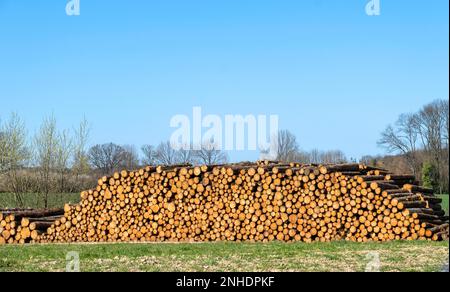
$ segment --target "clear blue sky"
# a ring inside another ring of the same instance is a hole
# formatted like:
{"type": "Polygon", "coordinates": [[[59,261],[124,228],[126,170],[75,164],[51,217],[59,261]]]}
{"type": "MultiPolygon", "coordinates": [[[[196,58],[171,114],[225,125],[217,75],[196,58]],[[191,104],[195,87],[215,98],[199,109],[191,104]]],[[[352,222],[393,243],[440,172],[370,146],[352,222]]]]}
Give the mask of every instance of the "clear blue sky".
{"type": "MultiPolygon", "coordinates": [[[[281,126],[297,134],[302,149],[341,149],[350,157],[384,152],[376,144],[380,132],[401,113],[417,110],[422,105],[438,98],[448,98],[449,59],[448,18],[448,0],[381,0],[381,16],[371,18],[364,13],[367,0],[170,0],[145,0],[121,1],[81,0],[81,16],[68,18],[65,13],[65,0],[28,1],[22,0],[0,0],[0,116],[3,120],[11,111],[17,111],[25,120],[32,135],[43,117],[53,112],[61,127],[72,127],[85,115],[92,125],[91,144],[111,141],[122,144],[155,144],[168,138],[173,131],[169,126],[169,119],[176,114],[189,114],[194,106],[202,106],[206,114],[279,114],[281,126]]],[[[257,153],[232,154],[232,160],[257,159],[257,153]]]]}

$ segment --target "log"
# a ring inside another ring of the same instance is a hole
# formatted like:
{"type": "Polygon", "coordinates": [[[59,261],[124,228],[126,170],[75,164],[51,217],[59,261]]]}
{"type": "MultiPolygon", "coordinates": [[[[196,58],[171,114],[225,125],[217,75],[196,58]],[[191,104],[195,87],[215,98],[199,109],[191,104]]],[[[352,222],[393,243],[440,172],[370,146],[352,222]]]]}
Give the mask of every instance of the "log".
{"type": "MultiPolygon", "coordinates": [[[[404,209],[404,208],[408,209],[415,208],[428,208],[429,206],[429,204],[427,202],[423,201],[402,201],[404,202],[399,202],[397,206],[398,206],[399,209],[404,209]]],[[[428,210],[432,210],[432,211],[434,210],[430,209],[428,210]]]]}
{"type": "Polygon", "coordinates": [[[443,224],[429,229],[433,234],[436,233],[440,233],[438,232],[444,231],[449,229],[449,224],[447,223],[445,224],[443,224]]]}
{"type": "Polygon", "coordinates": [[[389,174],[385,176],[386,181],[387,180],[402,181],[409,181],[413,182],[416,181],[416,177],[413,175],[399,175],[389,174]]]}
{"type": "Polygon", "coordinates": [[[2,208],[1,210],[0,208],[0,213],[7,212],[11,212],[26,211],[30,211],[34,209],[28,208],[10,208],[6,209],[2,208]]]}
{"type": "Polygon", "coordinates": [[[46,221],[35,221],[31,223],[30,224],[30,230],[34,230],[45,231],[49,228],[54,224],[54,222],[46,221]]]}
{"type": "Polygon", "coordinates": [[[439,240],[448,241],[449,237],[449,232],[448,230],[446,231],[442,231],[438,233],[437,233],[433,236],[433,240],[439,240]]]}
{"type": "MultiPolygon", "coordinates": [[[[434,211],[432,209],[424,208],[406,208],[410,213],[425,214],[430,215],[434,215],[434,211]]],[[[439,219],[436,215],[435,218],[435,219],[439,219]]]]}
{"type": "Polygon", "coordinates": [[[44,222],[42,221],[51,222],[55,222],[57,220],[61,219],[63,215],[59,215],[55,216],[42,217],[32,218],[28,218],[29,222],[31,223],[39,221],[44,222]]]}
{"type": "Polygon", "coordinates": [[[423,196],[423,199],[427,201],[431,204],[440,204],[442,203],[442,199],[440,198],[428,196],[423,196]]]}
{"type": "Polygon", "coordinates": [[[335,165],[323,166],[323,169],[326,169],[326,173],[339,172],[358,171],[360,171],[360,165],[358,164],[342,164],[340,165],[335,165]]]}
{"type": "Polygon", "coordinates": [[[60,209],[56,208],[56,209],[35,210],[21,211],[6,211],[2,213],[5,215],[14,215],[15,219],[28,218],[33,218],[46,217],[51,216],[64,215],[64,209],[60,209]]]}
{"type": "Polygon", "coordinates": [[[441,221],[438,216],[433,215],[424,213],[417,213],[411,212],[413,213],[417,216],[415,216],[416,219],[420,219],[424,222],[441,222],[441,221]]]}
{"type": "Polygon", "coordinates": [[[405,184],[402,188],[411,192],[417,193],[428,194],[433,194],[433,189],[422,187],[414,185],[409,184],[405,184]]]}
{"type": "Polygon", "coordinates": [[[424,196],[420,195],[412,194],[408,194],[410,195],[404,195],[397,197],[393,196],[395,197],[390,196],[388,196],[398,202],[402,202],[421,201],[425,201],[425,200],[424,196]]]}

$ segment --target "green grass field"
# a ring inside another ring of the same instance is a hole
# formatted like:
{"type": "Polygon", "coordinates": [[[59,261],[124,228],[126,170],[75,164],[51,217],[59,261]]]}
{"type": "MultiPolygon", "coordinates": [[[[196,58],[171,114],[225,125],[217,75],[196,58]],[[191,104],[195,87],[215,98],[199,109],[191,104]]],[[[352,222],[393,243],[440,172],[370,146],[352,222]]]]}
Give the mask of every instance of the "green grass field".
{"type": "Polygon", "coordinates": [[[363,244],[347,242],[319,243],[308,244],[300,243],[193,243],[117,244],[47,245],[0,246],[0,271],[65,271],[67,253],[72,251],[79,252],[81,271],[136,271],[221,272],[250,271],[255,272],[294,271],[365,271],[367,264],[376,257],[372,255],[379,255],[381,271],[441,271],[449,259],[448,242],[407,242],[367,243],[363,244]]]}
{"type": "Polygon", "coordinates": [[[446,212],[447,216],[449,213],[449,195],[447,194],[441,194],[443,195],[438,195],[438,197],[442,198],[443,201],[441,205],[442,205],[442,207],[446,212]]]}
{"type": "MultiPolygon", "coordinates": [[[[63,207],[67,203],[78,203],[80,199],[80,193],[67,193],[65,194],[49,194],[48,201],[49,199],[49,208],[54,208],[63,207]]],[[[29,194],[24,194],[24,203],[26,208],[44,208],[44,203],[41,197],[37,194],[31,193],[27,193],[29,194]]],[[[13,194],[9,193],[0,193],[0,208],[12,208],[19,207],[17,203],[13,194]]]]}
{"type": "MultiPolygon", "coordinates": [[[[429,242],[406,242],[372,243],[361,244],[346,242],[320,243],[307,244],[299,243],[277,243],[200,243],[190,244],[186,243],[124,244],[43,245],[9,246],[0,246],[0,271],[64,271],[66,264],[66,254],[72,250],[80,253],[81,271],[203,271],[207,272],[216,271],[363,271],[371,258],[368,254],[375,252],[379,254],[381,265],[381,271],[441,271],[449,256],[448,242],[433,243],[429,242]]],[[[69,202],[74,203],[79,202],[79,194],[53,194],[49,197],[50,207],[60,207],[69,202]]],[[[0,208],[15,207],[14,195],[10,194],[0,193],[0,208]]],[[[25,197],[26,207],[43,207],[36,194],[27,194],[25,197]]],[[[443,207],[448,215],[449,195],[439,195],[443,200],[443,207]]]]}

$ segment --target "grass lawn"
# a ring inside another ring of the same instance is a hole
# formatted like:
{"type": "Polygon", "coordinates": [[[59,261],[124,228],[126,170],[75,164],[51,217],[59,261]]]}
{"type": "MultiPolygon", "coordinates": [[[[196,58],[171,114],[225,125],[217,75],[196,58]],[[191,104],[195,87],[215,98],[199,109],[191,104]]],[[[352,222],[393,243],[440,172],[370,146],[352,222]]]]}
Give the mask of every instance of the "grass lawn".
{"type": "Polygon", "coordinates": [[[367,264],[374,258],[370,253],[378,253],[381,265],[381,271],[442,271],[443,267],[449,261],[448,242],[421,242],[357,243],[343,242],[305,244],[301,243],[282,243],[278,242],[268,243],[190,243],[120,244],[51,245],[0,246],[0,271],[64,271],[66,264],[66,253],[73,251],[79,252],[81,271],[145,271],[212,272],[217,271],[221,272],[246,271],[259,272],[268,271],[364,271],[367,264]]]}
{"type": "Polygon", "coordinates": [[[442,207],[446,212],[447,216],[449,213],[449,195],[447,194],[443,194],[441,195],[436,195],[441,198],[442,198],[443,201],[441,205],[442,205],[442,207]]]}
{"type": "MultiPolygon", "coordinates": [[[[49,208],[56,208],[63,207],[67,203],[78,203],[80,199],[80,193],[67,193],[65,194],[49,194],[48,201],[49,199],[49,208]]],[[[24,199],[24,203],[26,208],[44,208],[44,203],[42,199],[39,194],[29,193],[23,195],[24,199]]],[[[19,207],[16,202],[14,194],[8,193],[0,193],[0,208],[12,208],[19,207]]]]}

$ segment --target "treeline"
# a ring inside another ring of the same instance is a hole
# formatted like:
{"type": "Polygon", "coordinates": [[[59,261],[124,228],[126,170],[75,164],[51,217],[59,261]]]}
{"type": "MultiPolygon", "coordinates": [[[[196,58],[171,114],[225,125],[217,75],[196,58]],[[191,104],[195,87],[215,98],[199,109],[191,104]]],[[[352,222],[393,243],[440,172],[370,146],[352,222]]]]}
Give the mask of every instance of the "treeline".
{"type": "Polygon", "coordinates": [[[30,136],[24,122],[17,114],[13,113],[8,120],[0,123],[0,192],[14,193],[17,207],[24,207],[24,193],[36,193],[39,205],[48,206],[48,199],[50,194],[73,193],[96,186],[98,176],[107,175],[122,169],[136,169],[143,165],[155,165],[159,164],[168,165],[192,163],[190,164],[214,164],[225,163],[229,157],[213,143],[205,143],[200,150],[193,151],[183,150],[175,150],[169,142],[161,143],[157,146],[145,145],[139,151],[134,145],[120,145],[112,143],[100,144],[88,147],[90,128],[88,121],[84,118],[78,126],[71,129],[59,129],[55,117],[51,116],[44,119],[38,131],[30,136]]]}
{"type": "Polygon", "coordinates": [[[0,123],[0,192],[14,193],[17,207],[24,207],[24,193],[38,193],[37,200],[41,201],[41,205],[48,206],[49,193],[66,193],[81,189],[92,185],[96,181],[91,178],[89,161],[86,148],[89,136],[89,126],[87,121],[83,120],[78,127],[71,129],[58,130],[56,120],[53,116],[44,119],[40,127],[34,135],[30,136],[22,119],[16,114],[12,114],[7,121],[0,123]]]}
{"type": "MultiPolygon", "coordinates": [[[[52,116],[44,119],[38,131],[32,135],[29,134],[22,119],[16,114],[12,114],[7,121],[0,121],[0,192],[14,193],[17,207],[23,206],[23,194],[28,193],[36,193],[41,205],[47,206],[49,194],[78,192],[95,186],[99,176],[108,175],[120,169],[136,169],[144,165],[206,164],[208,165],[228,162],[227,154],[219,149],[213,140],[203,144],[200,150],[177,150],[167,141],[156,146],[146,145],[139,148],[133,145],[120,145],[112,143],[100,144],[89,147],[90,126],[86,119],[82,120],[78,126],[71,129],[58,129],[56,119],[52,116]]],[[[448,101],[438,100],[426,105],[416,113],[402,114],[396,123],[388,126],[381,136],[379,145],[387,149],[392,155],[386,156],[365,156],[359,161],[365,164],[387,168],[393,172],[414,174],[425,186],[434,188],[436,192],[445,193],[449,190],[448,101]]],[[[278,133],[277,161],[319,164],[336,164],[357,161],[352,158],[348,159],[341,150],[323,151],[317,150],[305,151],[300,148],[295,135],[285,129],[278,133]]]]}
{"type": "Polygon", "coordinates": [[[403,173],[409,172],[413,174],[427,187],[433,188],[437,193],[448,193],[449,189],[449,100],[437,100],[423,106],[418,112],[401,114],[398,119],[394,124],[388,126],[382,133],[378,144],[389,152],[391,156],[377,156],[379,157],[367,156],[362,158],[362,162],[370,165],[381,166],[385,167],[392,171],[403,173]]]}
{"type": "Polygon", "coordinates": [[[168,142],[161,142],[158,146],[146,145],[142,146],[140,153],[134,145],[125,145],[123,146],[112,143],[95,145],[88,150],[88,159],[93,169],[99,173],[104,175],[109,174],[120,169],[135,169],[143,165],[166,165],[189,164],[218,164],[227,162],[228,158],[225,152],[218,149],[217,145],[212,142],[203,144],[200,150],[187,150],[181,149],[177,150],[168,142]]]}
{"type": "Polygon", "coordinates": [[[309,164],[335,164],[346,163],[349,161],[343,151],[339,150],[333,150],[323,151],[316,149],[310,151],[306,151],[301,149],[297,140],[296,136],[287,130],[281,130],[278,134],[277,152],[277,156],[276,160],[286,162],[297,162],[309,164]]]}
{"type": "MultiPolygon", "coordinates": [[[[434,189],[438,193],[449,193],[449,100],[437,100],[423,106],[419,111],[413,113],[401,114],[398,119],[393,125],[389,125],[382,133],[378,143],[382,148],[386,149],[389,155],[383,156],[364,156],[358,162],[365,164],[385,168],[395,173],[410,173],[416,176],[417,180],[423,185],[434,189]]],[[[316,163],[336,163],[357,162],[354,158],[348,159],[341,150],[327,151],[320,151],[316,149],[309,152],[301,150],[295,136],[287,130],[279,131],[278,142],[277,160],[287,162],[316,163]]]]}
{"type": "MultiPolygon", "coordinates": [[[[49,195],[76,192],[95,187],[98,177],[111,174],[116,171],[124,169],[136,169],[145,165],[175,165],[180,164],[209,165],[225,163],[229,160],[226,152],[222,151],[213,140],[204,143],[200,150],[177,150],[168,142],[163,142],[156,146],[150,145],[145,145],[139,148],[133,145],[121,145],[113,143],[98,144],[89,147],[90,126],[87,120],[83,119],[78,126],[71,129],[59,129],[55,117],[51,116],[44,119],[38,131],[31,136],[22,119],[16,114],[11,114],[9,119],[0,124],[0,193],[14,193],[17,207],[24,207],[24,194],[29,193],[36,194],[37,205],[48,206],[49,195]]],[[[347,159],[342,151],[325,151],[313,150],[309,152],[301,151],[294,135],[288,131],[279,132],[277,161],[298,161],[306,163],[346,163],[347,159]]]]}

